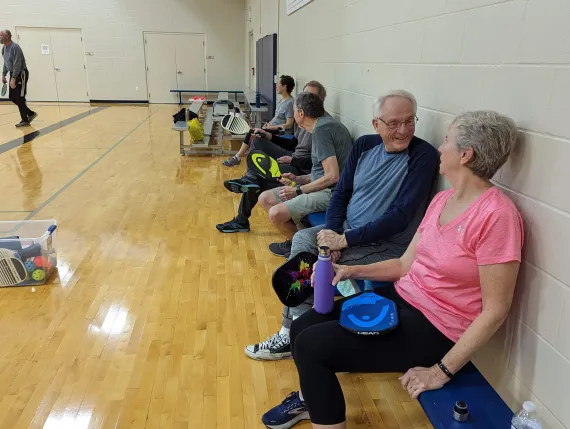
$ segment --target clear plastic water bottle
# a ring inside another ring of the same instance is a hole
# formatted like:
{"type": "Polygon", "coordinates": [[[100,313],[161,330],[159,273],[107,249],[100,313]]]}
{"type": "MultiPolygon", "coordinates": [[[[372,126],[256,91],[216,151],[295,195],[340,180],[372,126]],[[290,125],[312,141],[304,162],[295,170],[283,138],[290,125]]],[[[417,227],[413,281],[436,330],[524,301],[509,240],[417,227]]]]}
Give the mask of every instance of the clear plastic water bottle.
{"type": "Polygon", "coordinates": [[[511,424],[511,429],[542,429],[542,425],[539,421],[538,416],[536,411],[537,409],[536,405],[530,401],[525,401],[522,408],[513,418],[511,424]]]}

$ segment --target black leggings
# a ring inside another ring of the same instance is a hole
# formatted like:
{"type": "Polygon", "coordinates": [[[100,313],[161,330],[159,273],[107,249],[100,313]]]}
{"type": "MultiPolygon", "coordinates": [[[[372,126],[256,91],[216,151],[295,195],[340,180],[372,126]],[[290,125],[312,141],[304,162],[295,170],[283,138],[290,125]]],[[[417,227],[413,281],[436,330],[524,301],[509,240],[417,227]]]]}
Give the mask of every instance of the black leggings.
{"type": "Polygon", "coordinates": [[[378,336],[362,336],[352,333],[340,326],[339,321],[341,304],[348,298],[337,301],[332,312],[326,316],[311,310],[292,322],[291,339],[293,356],[299,373],[301,390],[313,424],[332,425],[344,422],[346,409],[341,387],[335,374],[339,372],[381,373],[388,372],[404,372],[413,367],[429,367],[435,365],[455,344],[435,328],[420,312],[405,301],[398,295],[393,285],[375,290],[379,294],[396,302],[400,325],[392,332],[378,336]]]}
{"type": "Polygon", "coordinates": [[[30,117],[35,113],[30,109],[29,109],[26,103],[27,85],[28,85],[29,73],[27,69],[21,71],[20,76],[16,80],[16,86],[14,89],[10,88],[9,93],[9,99],[15,104],[16,104],[19,110],[22,122],[28,122],[30,117]]]}

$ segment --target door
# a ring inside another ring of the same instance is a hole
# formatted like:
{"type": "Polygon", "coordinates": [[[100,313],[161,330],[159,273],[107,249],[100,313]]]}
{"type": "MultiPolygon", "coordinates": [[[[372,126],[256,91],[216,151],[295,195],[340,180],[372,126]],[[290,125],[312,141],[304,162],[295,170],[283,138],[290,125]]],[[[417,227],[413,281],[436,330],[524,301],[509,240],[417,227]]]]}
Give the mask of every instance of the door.
{"type": "Polygon", "coordinates": [[[53,63],[53,48],[51,43],[50,30],[42,28],[17,28],[17,42],[22,48],[30,74],[27,97],[31,101],[58,101],[57,88],[53,63]]]}
{"type": "Polygon", "coordinates": [[[22,27],[17,29],[18,42],[22,48],[30,74],[27,99],[34,101],[85,102],[89,100],[84,51],[82,41],[81,30],[75,29],[43,28],[26,28],[22,27]]]}
{"type": "Polygon", "coordinates": [[[205,49],[204,36],[201,34],[181,34],[175,36],[176,40],[176,55],[177,77],[177,88],[180,90],[199,90],[206,89],[205,49]]]}
{"type": "Polygon", "coordinates": [[[60,102],[87,102],[89,99],[87,85],[86,70],[82,40],[81,31],[77,30],[51,29],[50,32],[53,49],[53,67],[56,79],[58,98],[60,102]]]}
{"type": "Polygon", "coordinates": [[[177,89],[176,47],[176,40],[175,36],[171,34],[155,33],[145,33],[145,54],[147,70],[147,80],[149,103],[171,103],[176,102],[177,98],[175,94],[170,93],[170,90],[177,89]]]}
{"type": "Polygon", "coordinates": [[[199,90],[206,89],[205,42],[203,34],[163,33],[145,33],[145,54],[147,74],[147,83],[150,103],[178,103],[178,95],[169,91],[174,89],[187,90],[199,90]]]}

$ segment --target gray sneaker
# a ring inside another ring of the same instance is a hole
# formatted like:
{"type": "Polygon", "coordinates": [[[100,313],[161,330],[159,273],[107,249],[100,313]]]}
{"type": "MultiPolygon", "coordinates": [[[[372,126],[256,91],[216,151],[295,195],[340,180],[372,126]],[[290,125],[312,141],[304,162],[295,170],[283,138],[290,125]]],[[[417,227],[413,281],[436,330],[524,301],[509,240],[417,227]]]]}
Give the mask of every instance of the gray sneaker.
{"type": "Polygon", "coordinates": [[[38,115],[37,112],[33,112],[31,116],[29,116],[28,121],[28,123],[30,123],[35,119],[39,116],[38,115]]]}
{"type": "Polygon", "coordinates": [[[233,156],[222,162],[222,166],[223,165],[227,167],[233,167],[239,165],[241,161],[241,159],[236,157],[237,156],[233,156]]]}
{"type": "Polygon", "coordinates": [[[287,258],[291,255],[290,254],[292,246],[292,241],[290,240],[286,240],[286,241],[278,243],[272,243],[269,245],[269,249],[274,255],[278,256],[282,256],[286,258],[287,258]]]}
{"type": "Polygon", "coordinates": [[[30,123],[25,121],[22,121],[18,123],[14,126],[16,127],[17,127],[17,128],[30,126],[30,123]]]}
{"type": "Polygon", "coordinates": [[[245,352],[248,357],[257,360],[275,360],[288,359],[292,358],[289,335],[281,335],[278,332],[266,340],[258,344],[249,345],[245,347],[245,352]]]}

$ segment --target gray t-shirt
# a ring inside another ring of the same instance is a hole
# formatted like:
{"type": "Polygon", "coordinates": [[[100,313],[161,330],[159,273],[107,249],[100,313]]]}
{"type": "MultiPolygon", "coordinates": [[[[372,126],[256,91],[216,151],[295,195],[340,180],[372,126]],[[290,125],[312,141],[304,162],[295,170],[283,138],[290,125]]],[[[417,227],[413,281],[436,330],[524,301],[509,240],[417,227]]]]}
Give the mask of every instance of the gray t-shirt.
{"type": "MultiPolygon", "coordinates": [[[[311,181],[314,181],[324,176],[324,169],[321,162],[330,157],[336,156],[339,168],[339,172],[342,173],[344,166],[352,147],[353,140],[347,128],[341,123],[329,116],[323,116],[318,119],[312,133],[312,160],[313,166],[311,172],[311,181]]],[[[333,189],[336,185],[331,186],[333,189]]]]}
{"type": "Polygon", "coordinates": [[[281,99],[277,104],[274,118],[269,122],[269,125],[282,125],[286,123],[288,118],[294,118],[294,111],[293,107],[294,103],[294,98],[289,98],[287,99],[281,99]]]}

